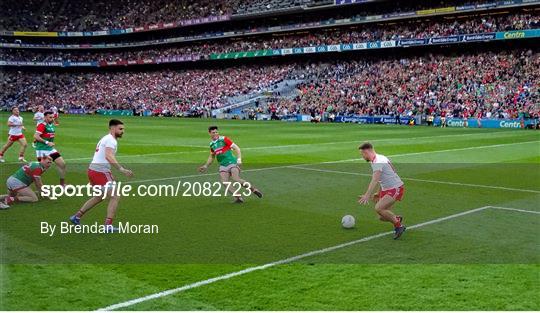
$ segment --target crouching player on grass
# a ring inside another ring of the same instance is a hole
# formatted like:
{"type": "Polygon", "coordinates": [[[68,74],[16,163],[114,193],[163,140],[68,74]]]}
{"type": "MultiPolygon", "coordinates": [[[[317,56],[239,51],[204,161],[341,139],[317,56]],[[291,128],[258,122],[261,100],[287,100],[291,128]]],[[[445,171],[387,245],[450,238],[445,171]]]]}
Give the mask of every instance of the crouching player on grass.
{"type": "Polygon", "coordinates": [[[373,171],[372,179],[365,194],[359,197],[358,203],[363,204],[367,204],[371,197],[376,202],[375,209],[378,214],[381,221],[388,221],[394,225],[394,239],[397,239],[405,232],[406,228],[402,223],[403,217],[395,215],[392,211],[392,207],[396,201],[401,201],[404,194],[404,184],[398,175],[389,159],[383,155],[376,153],[372,144],[366,142],[359,147],[363,159],[370,163],[373,171]],[[374,193],[380,184],[380,192],[374,193]]]}
{"type": "Polygon", "coordinates": [[[1,201],[0,204],[0,209],[8,209],[10,205],[16,202],[38,202],[38,194],[41,194],[41,191],[43,184],[40,176],[52,165],[52,158],[47,156],[42,158],[39,162],[31,162],[23,166],[7,179],[7,188],[10,194],[0,196],[1,201]],[[35,182],[38,193],[34,192],[30,187],[30,185],[35,182]]]}
{"type": "MultiPolygon", "coordinates": [[[[200,172],[206,172],[208,168],[216,158],[220,165],[219,168],[219,172],[222,183],[227,183],[231,179],[235,182],[240,183],[243,187],[248,189],[256,195],[257,197],[262,198],[263,194],[248,182],[240,178],[241,152],[240,148],[227,137],[221,136],[219,134],[217,126],[211,126],[207,129],[212,140],[210,144],[210,154],[205,164],[199,167],[200,172]],[[231,152],[235,152],[236,156],[231,152]]],[[[239,203],[244,202],[244,199],[239,195],[234,195],[234,202],[239,203]]]]}
{"type": "MultiPolygon", "coordinates": [[[[120,197],[116,194],[112,194],[112,187],[115,182],[111,172],[111,164],[123,174],[129,177],[133,176],[132,171],[125,168],[118,163],[115,156],[117,149],[117,139],[122,137],[124,130],[124,124],[119,120],[113,119],[109,121],[109,133],[100,140],[96,147],[93,158],[88,170],[88,178],[92,186],[100,186],[105,189],[106,195],[109,200],[107,208],[107,216],[104,224],[108,233],[116,232],[119,230],[111,225],[115,217],[120,197]]],[[[75,225],[79,225],[81,217],[104,200],[104,196],[94,196],[84,203],[82,207],[74,215],[70,217],[70,221],[75,225]]]]}

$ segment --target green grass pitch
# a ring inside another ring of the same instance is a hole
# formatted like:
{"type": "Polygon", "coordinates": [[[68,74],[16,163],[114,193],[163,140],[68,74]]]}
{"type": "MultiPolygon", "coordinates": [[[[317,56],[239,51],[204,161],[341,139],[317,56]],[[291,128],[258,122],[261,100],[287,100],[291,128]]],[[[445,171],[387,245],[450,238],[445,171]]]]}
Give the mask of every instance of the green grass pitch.
{"type": "MultiPolygon", "coordinates": [[[[126,133],[119,141],[118,160],[135,171],[135,177],[127,179],[116,173],[118,180],[137,184],[218,181],[215,163],[206,175],[198,175],[196,168],[208,158],[208,125],[214,124],[242,148],[244,177],[266,193],[262,199],[249,197],[243,205],[233,204],[228,197],[126,197],[121,200],[116,221],[159,225],[159,234],[66,235],[48,236],[40,233],[40,222],[59,223],[74,213],[87,198],[73,197],[41,201],[36,204],[18,204],[0,213],[0,310],[95,310],[117,304],[123,310],[540,310],[540,167],[540,135],[537,131],[445,128],[344,124],[322,124],[125,117],[126,133]],[[405,198],[394,210],[404,215],[406,225],[413,226],[399,241],[382,234],[391,230],[391,225],[377,221],[372,205],[360,206],[356,201],[369,182],[370,166],[359,159],[357,145],[366,140],[372,141],[378,152],[391,158],[406,186],[405,198]],[[362,242],[274,265],[274,262],[363,238],[362,242]],[[198,287],[142,299],[146,296],[215,278],[225,278],[198,287]],[[358,222],[354,229],[344,230],[339,222],[344,214],[353,214],[358,222]],[[233,277],[222,276],[266,264],[273,265],[233,277]]],[[[107,116],[63,116],[57,131],[56,145],[68,163],[67,183],[87,184],[86,169],[98,140],[107,132],[107,116]]],[[[6,153],[7,163],[0,165],[1,192],[6,193],[5,179],[15,170],[18,146],[6,153]]],[[[103,222],[106,205],[101,204],[84,217],[83,223],[103,222]]],[[[45,183],[55,184],[58,180],[54,167],[44,175],[45,183]]],[[[5,135],[7,114],[1,114],[0,134],[5,135]]],[[[31,116],[26,114],[27,138],[32,136],[31,116]]],[[[33,159],[34,151],[30,146],[25,157],[33,159]]]]}

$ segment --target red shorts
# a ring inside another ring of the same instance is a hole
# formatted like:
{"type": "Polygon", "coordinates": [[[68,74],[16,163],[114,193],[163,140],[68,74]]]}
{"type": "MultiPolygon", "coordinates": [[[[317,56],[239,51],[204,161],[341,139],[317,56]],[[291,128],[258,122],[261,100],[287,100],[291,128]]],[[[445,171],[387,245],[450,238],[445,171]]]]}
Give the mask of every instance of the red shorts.
{"type": "Polygon", "coordinates": [[[379,199],[382,199],[385,195],[389,195],[397,201],[401,201],[403,197],[405,189],[404,190],[404,185],[401,186],[393,189],[384,190],[383,192],[382,189],[379,193],[379,199]]]}
{"type": "Polygon", "coordinates": [[[95,185],[103,186],[107,185],[107,183],[115,181],[114,180],[114,178],[111,172],[100,172],[89,169],[88,170],[87,172],[90,184],[94,186],[95,185]]]}
{"type": "Polygon", "coordinates": [[[23,139],[25,138],[24,134],[19,134],[21,135],[9,135],[9,136],[8,140],[14,142],[19,141],[17,140],[23,139]]]}

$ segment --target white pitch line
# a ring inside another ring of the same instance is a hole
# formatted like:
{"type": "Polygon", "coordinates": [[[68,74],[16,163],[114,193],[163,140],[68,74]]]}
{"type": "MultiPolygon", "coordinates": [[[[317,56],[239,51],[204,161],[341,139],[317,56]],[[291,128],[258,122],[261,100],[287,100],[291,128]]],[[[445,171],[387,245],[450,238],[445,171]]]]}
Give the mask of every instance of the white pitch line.
{"type": "MultiPolygon", "coordinates": [[[[421,182],[441,184],[463,186],[481,188],[494,189],[519,192],[536,193],[540,194],[540,190],[534,190],[514,188],[509,187],[486,185],[457,182],[442,181],[421,179],[413,178],[401,177],[402,180],[405,180],[421,182]]],[[[330,170],[313,168],[309,168],[300,166],[290,166],[293,168],[304,170],[321,172],[330,173],[351,175],[371,177],[372,174],[359,173],[342,171],[330,170]]]]}
{"type": "Polygon", "coordinates": [[[468,133],[464,134],[443,135],[439,136],[422,136],[418,137],[398,138],[385,138],[368,140],[361,140],[339,141],[331,142],[315,143],[295,144],[287,145],[283,145],[260,147],[249,147],[241,149],[243,150],[252,150],[282,148],[292,148],[304,146],[309,146],[332,145],[342,144],[349,143],[355,143],[360,144],[365,141],[367,141],[375,143],[387,141],[393,141],[397,140],[401,141],[408,140],[431,139],[437,138],[456,137],[484,134],[486,133],[468,133]]]}
{"type": "MultiPolygon", "coordinates": [[[[160,298],[181,292],[228,279],[238,276],[284,264],[290,263],[299,260],[309,257],[318,255],[330,252],[350,246],[393,234],[393,232],[389,231],[361,238],[356,240],[333,246],[309,252],[288,258],[258,266],[251,267],[238,271],[215,277],[186,285],[176,288],[163,291],[138,298],[115,304],[99,309],[97,311],[109,311],[128,307],[133,305],[151,300],[160,298]]],[[[490,208],[490,206],[486,206],[474,209],[443,217],[410,226],[408,226],[408,229],[414,229],[452,219],[480,211],[490,208]]]]}
{"type": "MultiPolygon", "coordinates": [[[[335,145],[347,143],[359,143],[360,141],[356,140],[354,141],[340,141],[334,142],[314,143],[283,145],[268,146],[248,147],[242,148],[242,150],[262,150],[273,149],[290,148],[314,145],[320,146],[321,145],[335,145]]],[[[120,159],[135,157],[152,156],[172,155],[177,154],[195,153],[204,152],[208,152],[209,148],[205,150],[183,151],[170,152],[141,154],[131,155],[127,155],[119,156],[120,159]]],[[[428,136],[408,138],[409,140],[414,139],[430,138],[434,138],[454,136],[458,136],[471,135],[471,133],[467,134],[450,135],[436,136],[428,136]]],[[[82,158],[78,158],[66,159],[66,161],[89,160],[93,158],[87,157],[82,158]]],[[[387,138],[385,139],[373,140],[373,142],[388,141],[397,140],[401,138],[387,138]]]]}
{"type": "MultiPolygon", "coordinates": [[[[216,173],[205,173],[203,174],[198,174],[186,175],[170,177],[160,178],[142,180],[130,181],[126,181],[122,183],[126,183],[133,184],[142,183],[160,181],[168,180],[172,180],[186,178],[200,177],[211,176],[215,176],[218,174],[216,173]]],[[[252,172],[268,170],[285,168],[292,167],[291,165],[286,165],[288,166],[280,166],[270,167],[258,168],[254,169],[242,170],[242,172],[252,172]]],[[[308,164],[302,164],[305,165],[310,165],[308,164]]]]}
{"type": "MultiPolygon", "coordinates": [[[[461,148],[457,148],[440,150],[427,151],[408,153],[390,155],[388,156],[394,158],[397,157],[410,156],[435,153],[451,152],[471,150],[487,148],[494,148],[506,146],[525,144],[534,143],[540,143],[537,139],[533,141],[529,141],[512,143],[491,145],[477,146],[461,148]]],[[[324,162],[320,164],[327,164],[347,162],[355,161],[361,159],[349,159],[337,161],[324,162]]]]}
{"type": "MultiPolygon", "coordinates": [[[[155,156],[170,155],[185,154],[203,152],[209,152],[209,148],[208,150],[203,150],[183,151],[175,151],[171,152],[153,153],[142,154],[128,155],[124,155],[117,157],[121,160],[127,158],[140,157],[155,156]]],[[[93,157],[84,157],[82,158],[76,158],[66,159],[65,161],[89,160],[93,159],[91,158],[93,157]]]]}
{"type": "Polygon", "coordinates": [[[527,210],[512,208],[504,207],[494,206],[490,206],[491,208],[501,210],[513,211],[518,212],[527,213],[536,214],[540,214],[540,211],[535,211],[527,210]]]}
{"type": "MultiPolygon", "coordinates": [[[[314,145],[318,146],[323,145],[335,145],[349,143],[359,143],[363,140],[357,140],[353,141],[343,141],[319,143],[314,143],[298,144],[288,145],[268,146],[250,147],[242,148],[242,150],[262,150],[286,148],[290,148],[314,145]]],[[[465,134],[444,135],[438,136],[427,136],[404,138],[390,138],[374,139],[370,142],[376,142],[400,140],[415,140],[440,138],[478,135],[481,133],[469,133],[465,134]]],[[[207,152],[210,150],[206,149],[207,150],[179,151],[173,152],[153,153],[119,156],[120,160],[133,157],[156,156],[169,155],[193,153],[207,152]]],[[[70,161],[91,160],[91,157],[85,157],[83,158],[75,158],[65,159],[65,161],[70,161]]],[[[348,160],[332,161],[330,163],[335,163],[352,161],[357,159],[346,159],[348,160]]],[[[205,147],[203,146],[197,146],[181,145],[179,146],[194,147],[205,147]]],[[[459,149],[467,150],[473,147],[459,149]]],[[[17,162],[10,162],[7,164],[14,164],[17,162]]],[[[531,141],[527,142],[520,142],[523,143],[528,143],[536,141],[531,141]]],[[[460,151],[451,149],[447,151],[460,151]]],[[[448,152],[443,150],[438,150],[441,152],[448,152]]],[[[521,144],[519,143],[510,143],[513,144],[521,144]]],[[[417,153],[422,154],[422,151],[417,153]]]]}
{"type": "MultiPolygon", "coordinates": [[[[361,159],[349,159],[347,160],[330,161],[314,163],[308,163],[293,165],[278,166],[244,170],[241,172],[250,172],[268,170],[288,168],[293,168],[315,170],[319,169],[305,168],[301,167],[306,166],[324,164],[330,164],[354,161],[357,161],[361,159]]],[[[126,181],[126,183],[134,183],[132,184],[160,181],[173,180],[186,178],[203,177],[216,175],[215,174],[208,174],[198,174],[178,176],[143,180],[130,181],[126,181]]],[[[482,187],[485,185],[480,185],[437,181],[433,181],[410,178],[407,179],[412,181],[412,180],[454,185],[467,185],[471,187],[482,187]]],[[[538,193],[540,191],[518,189],[503,187],[492,186],[492,188],[504,190],[534,192],[538,193]]],[[[411,153],[411,155],[427,154],[439,152],[448,152],[453,150],[445,149],[447,150],[442,150],[419,152],[411,153]]],[[[343,172],[342,174],[358,175],[363,176],[368,174],[355,173],[349,172],[343,172]]],[[[389,157],[404,156],[409,154],[400,154],[398,155],[389,155],[389,157]]],[[[478,148],[493,147],[491,146],[478,146],[474,147],[468,147],[471,148],[478,148]]],[[[338,173],[340,171],[324,170],[325,171],[338,173]]],[[[518,143],[511,143],[506,145],[520,144],[518,143]]],[[[463,148],[457,148],[459,152],[463,148]]]]}

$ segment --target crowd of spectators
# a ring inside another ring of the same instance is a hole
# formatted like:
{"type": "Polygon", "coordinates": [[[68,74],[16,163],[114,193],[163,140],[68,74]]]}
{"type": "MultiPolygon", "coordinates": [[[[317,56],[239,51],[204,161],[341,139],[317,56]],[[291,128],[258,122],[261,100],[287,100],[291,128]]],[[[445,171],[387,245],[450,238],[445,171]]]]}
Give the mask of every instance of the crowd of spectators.
{"type": "Polygon", "coordinates": [[[298,86],[299,92],[296,98],[277,98],[266,106],[252,109],[247,111],[269,114],[280,118],[292,114],[308,114],[314,117],[326,115],[331,118],[340,115],[374,115],[415,116],[420,113],[428,116],[500,118],[517,118],[523,116],[540,118],[540,53],[529,50],[519,50],[510,52],[469,54],[452,56],[431,55],[400,59],[372,60],[314,64],[305,66],[296,75],[307,82],[298,86]]]}
{"type": "Polygon", "coordinates": [[[169,70],[144,72],[72,73],[38,73],[7,71],[2,73],[0,86],[3,91],[0,95],[0,106],[11,106],[16,105],[29,111],[38,105],[56,106],[66,112],[72,109],[83,109],[89,113],[101,109],[126,109],[138,111],[152,111],[156,114],[175,115],[184,112],[215,109],[227,104],[227,97],[263,91],[270,86],[277,83],[287,76],[293,66],[284,66],[248,67],[244,66],[224,69],[169,70]]]}
{"type": "Polygon", "coordinates": [[[352,27],[330,28],[314,30],[307,32],[261,36],[255,36],[189,43],[178,46],[168,46],[147,48],[135,50],[118,49],[114,50],[59,50],[3,49],[0,59],[11,61],[98,61],[102,60],[109,61],[147,59],[185,55],[208,55],[212,53],[222,53],[266,49],[277,49],[291,47],[298,47],[362,42],[380,40],[392,40],[446,36],[464,34],[540,28],[540,16],[532,14],[502,14],[502,15],[470,17],[465,19],[437,21],[433,20],[417,21],[405,21],[388,25],[366,24],[352,27]]]}
{"type": "Polygon", "coordinates": [[[523,116],[540,117],[540,52],[531,50],[517,49],[503,52],[462,53],[454,55],[432,54],[410,57],[363,58],[359,60],[339,60],[332,63],[327,62],[266,65],[254,65],[213,69],[170,70],[143,72],[39,73],[6,71],[1,74],[0,106],[19,106],[30,110],[40,104],[48,106],[54,105],[65,111],[75,108],[81,108],[89,112],[99,109],[126,109],[138,111],[149,110],[158,115],[181,115],[185,112],[206,112],[226,105],[228,97],[268,90],[272,90],[273,85],[285,79],[304,81],[297,88],[297,96],[278,98],[250,113],[266,113],[278,117],[294,114],[309,114],[313,116],[375,115],[412,116],[419,114],[460,117],[512,118],[523,116]]]}
{"type": "MultiPolygon", "coordinates": [[[[31,0],[19,1],[8,0],[0,2],[0,17],[2,21],[1,30],[16,31],[96,31],[112,29],[120,29],[176,22],[213,16],[248,14],[287,9],[298,7],[309,7],[334,4],[334,0],[231,0],[227,1],[217,0],[213,1],[205,0],[194,1],[180,0],[127,0],[105,1],[59,0],[31,0]]],[[[357,16],[395,12],[406,12],[432,8],[486,3],[491,0],[440,0],[435,3],[428,1],[402,2],[397,6],[393,5],[392,1],[382,2],[374,6],[370,6],[357,16]],[[383,13],[376,10],[383,9],[383,13]]],[[[343,14],[339,13],[333,18],[339,18],[343,14]]]]}
{"type": "Polygon", "coordinates": [[[19,1],[7,0],[0,2],[0,17],[2,21],[2,30],[35,31],[96,31],[110,29],[119,29],[164,23],[176,22],[184,20],[241,13],[258,12],[305,5],[321,2],[316,0],[265,0],[267,4],[257,0],[200,0],[196,1],[182,0],[126,0],[104,1],[64,0],[29,0],[19,1]]]}

